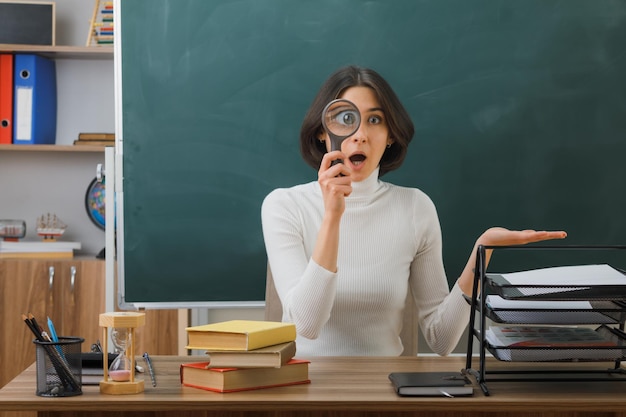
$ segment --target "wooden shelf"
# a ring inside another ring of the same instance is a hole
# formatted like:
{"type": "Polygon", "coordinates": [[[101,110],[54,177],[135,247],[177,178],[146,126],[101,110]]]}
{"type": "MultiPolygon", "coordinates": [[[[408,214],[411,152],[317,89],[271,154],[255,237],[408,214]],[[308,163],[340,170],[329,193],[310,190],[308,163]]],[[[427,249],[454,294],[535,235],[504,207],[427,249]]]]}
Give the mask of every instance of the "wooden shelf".
{"type": "Polygon", "coordinates": [[[29,53],[36,53],[50,58],[57,59],[63,58],[68,59],[112,59],[114,48],[111,46],[93,46],[89,47],[83,46],[56,46],[34,45],[0,44],[0,51],[5,52],[11,52],[18,53],[22,52],[29,53]]]}
{"type": "MultiPolygon", "coordinates": [[[[4,44],[0,44],[0,52],[19,53],[34,53],[54,59],[87,59],[92,60],[96,59],[109,60],[113,58],[113,46],[94,46],[90,47],[82,46],[56,46],[34,45],[4,44]]],[[[17,145],[5,144],[0,146],[0,152],[14,151],[17,152],[77,152],[81,153],[90,152],[104,152],[105,146],[43,145],[17,145]]]]}
{"type": "Polygon", "coordinates": [[[67,145],[15,145],[5,144],[0,146],[0,152],[12,151],[17,152],[100,152],[100,153],[104,152],[105,146],[67,145]]]}

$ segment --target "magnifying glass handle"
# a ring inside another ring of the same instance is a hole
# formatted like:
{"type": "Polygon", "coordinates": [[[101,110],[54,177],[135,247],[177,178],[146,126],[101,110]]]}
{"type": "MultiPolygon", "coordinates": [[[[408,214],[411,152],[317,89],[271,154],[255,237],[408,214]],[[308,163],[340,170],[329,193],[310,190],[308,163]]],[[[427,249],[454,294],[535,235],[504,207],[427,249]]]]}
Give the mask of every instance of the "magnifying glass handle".
{"type": "MultiPolygon", "coordinates": [[[[336,159],[331,162],[331,167],[338,164],[342,164],[343,162],[344,161],[340,159],[336,159]]],[[[338,174],[338,176],[345,176],[343,175],[345,174],[342,173],[338,174]]]]}
{"type": "MultiPolygon", "coordinates": [[[[331,151],[341,150],[341,146],[342,142],[347,138],[345,137],[341,137],[336,135],[331,132],[328,132],[329,137],[331,142],[331,151]]],[[[343,160],[339,159],[338,159],[331,161],[331,166],[333,166],[339,163],[343,163],[343,160]]]]}

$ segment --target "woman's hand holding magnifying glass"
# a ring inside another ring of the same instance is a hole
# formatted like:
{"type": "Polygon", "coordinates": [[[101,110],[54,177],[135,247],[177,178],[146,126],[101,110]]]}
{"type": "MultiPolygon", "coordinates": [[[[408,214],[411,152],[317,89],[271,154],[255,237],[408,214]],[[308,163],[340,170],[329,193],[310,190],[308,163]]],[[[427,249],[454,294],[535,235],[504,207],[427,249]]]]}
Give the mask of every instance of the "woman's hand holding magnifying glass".
{"type": "Polygon", "coordinates": [[[346,155],[341,152],[341,146],[343,141],[358,131],[361,121],[360,112],[354,103],[344,99],[337,99],[330,102],[324,109],[322,113],[322,123],[331,143],[331,150],[323,157],[318,174],[318,180],[324,199],[325,208],[327,213],[334,213],[341,216],[345,208],[344,198],[350,195],[352,191],[350,171],[342,162],[346,155]]]}
{"type": "Polygon", "coordinates": [[[352,193],[352,181],[349,168],[342,163],[335,162],[346,157],[341,151],[331,151],[325,155],[321,163],[318,173],[318,181],[323,197],[326,212],[335,214],[339,216],[344,213],[345,203],[344,199],[352,193]]]}

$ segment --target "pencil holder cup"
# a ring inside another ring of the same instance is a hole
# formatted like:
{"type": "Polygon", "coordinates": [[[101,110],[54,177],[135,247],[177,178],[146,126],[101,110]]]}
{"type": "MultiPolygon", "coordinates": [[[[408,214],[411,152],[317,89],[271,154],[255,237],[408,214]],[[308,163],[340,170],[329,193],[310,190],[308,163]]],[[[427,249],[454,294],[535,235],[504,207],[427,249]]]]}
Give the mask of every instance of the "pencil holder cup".
{"type": "Polygon", "coordinates": [[[82,394],[82,373],[81,346],[84,341],[84,338],[74,337],[59,337],[58,342],[47,342],[34,340],[36,347],[36,378],[37,382],[36,395],[46,397],[62,397],[73,396],[82,394]]]}

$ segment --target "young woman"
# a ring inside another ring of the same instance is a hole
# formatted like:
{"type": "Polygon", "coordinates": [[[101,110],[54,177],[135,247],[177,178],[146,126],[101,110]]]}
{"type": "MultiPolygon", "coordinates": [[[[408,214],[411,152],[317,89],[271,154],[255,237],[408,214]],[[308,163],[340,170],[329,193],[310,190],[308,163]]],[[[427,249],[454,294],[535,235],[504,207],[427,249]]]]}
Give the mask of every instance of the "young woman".
{"type": "Polygon", "coordinates": [[[477,245],[514,245],[566,237],[566,233],[528,230],[513,231],[502,228],[490,228],[478,238],[462,273],[450,291],[443,264],[441,231],[435,206],[428,196],[418,189],[402,187],[381,181],[379,177],[402,164],[414,132],[412,121],[389,84],[377,73],[370,69],[348,66],[333,73],[321,88],[304,118],[300,136],[301,152],[306,162],[319,171],[317,181],[271,192],[263,202],[262,213],[263,232],[270,266],[283,309],[283,321],[296,323],[298,355],[400,355],[403,349],[400,336],[405,298],[410,287],[414,296],[422,332],[432,350],[441,355],[449,354],[458,342],[469,320],[470,307],[462,295],[471,293],[477,245]],[[330,141],[321,123],[322,112],[327,103],[338,97],[355,103],[361,113],[361,124],[356,133],[344,141],[340,151],[330,151],[330,141]],[[344,163],[331,165],[339,158],[344,163]]]}

